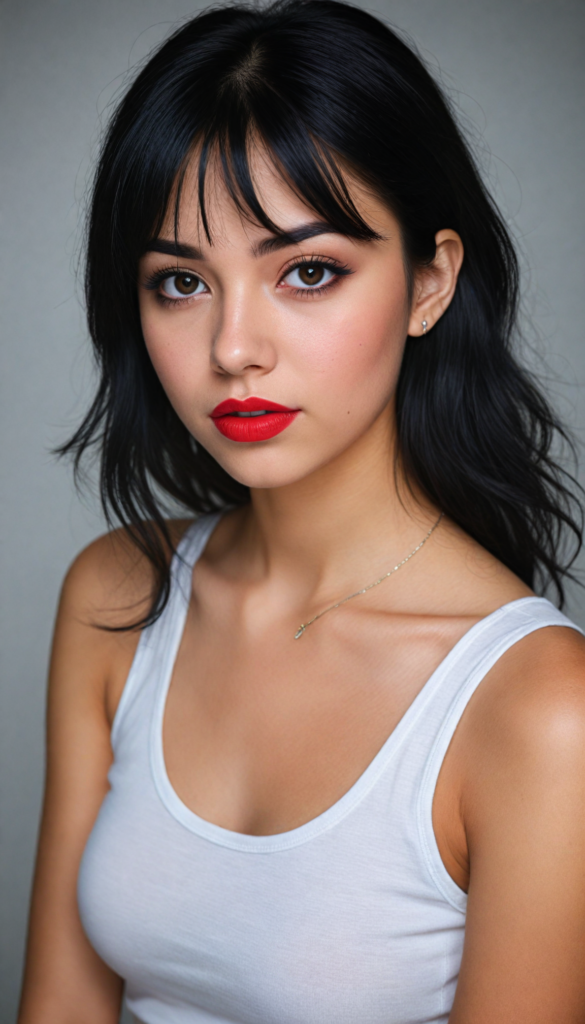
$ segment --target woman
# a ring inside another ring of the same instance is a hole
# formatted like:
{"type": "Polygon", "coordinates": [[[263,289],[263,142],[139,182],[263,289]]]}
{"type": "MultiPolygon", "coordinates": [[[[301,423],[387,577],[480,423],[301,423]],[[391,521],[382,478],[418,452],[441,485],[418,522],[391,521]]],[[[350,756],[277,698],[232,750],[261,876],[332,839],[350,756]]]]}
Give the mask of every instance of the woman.
{"type": "Polygon", "coordinates": [[[66,450],[77,456],[100,444],[104,508],[124,524],[83,551],[66,577],[57,623],[50,681],[48,775],[20,1024],[114,1024],[125,982],[128,1008],[142,1024],[182,1024],[199,1021],[383,1024],[581,1021],[585,1012],[584,766],[585,750],[584,640],[573,624],[532,588],[551,582],[561,596],[569,561],[560,554],[564,528],[580,542],[579,511],[549,451],[559,429],[542,395],[511,355],[517,285],[514,250],[442,96],[414,52],[370,15],[332,0],[290,0],[265,9],[231,6],[199,15],[170,38],[143,68],[113,118],[97,172],[88,238],[87,295],[90,327],[103,374],[95,403],[66,450]],[[186,519],[163,518],[165,497],[189,511],[186,519]]]}

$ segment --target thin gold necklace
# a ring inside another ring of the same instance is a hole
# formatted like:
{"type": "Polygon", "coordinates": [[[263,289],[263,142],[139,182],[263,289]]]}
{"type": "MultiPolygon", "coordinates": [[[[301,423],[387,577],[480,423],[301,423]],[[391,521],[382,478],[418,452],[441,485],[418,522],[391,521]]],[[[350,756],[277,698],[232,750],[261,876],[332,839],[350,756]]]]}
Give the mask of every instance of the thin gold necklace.
{"type": "Polygon", "coordinates": [[[423,547],[437,527],[443,517],[442,511],[437,520],[420,543],[401,561],[388,572],[376,580],[365,587],[351,594],[317,614],[307,622],[301,625],[293,638],[299,639],[310,625],[329,612],[338,608],[350,600],[365,593],[380,584],[404,565],[423,547]]]}

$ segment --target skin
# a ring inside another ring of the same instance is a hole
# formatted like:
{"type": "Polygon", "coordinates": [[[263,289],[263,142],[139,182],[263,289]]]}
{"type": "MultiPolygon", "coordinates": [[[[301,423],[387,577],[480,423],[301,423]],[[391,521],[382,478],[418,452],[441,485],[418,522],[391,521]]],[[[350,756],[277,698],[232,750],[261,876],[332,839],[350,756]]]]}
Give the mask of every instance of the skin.
{"type": "MultiPolygon", "coordinates": [[[[367,244],[329,233],[275,251],[257,252],[270,233],[239,215],[212,169],[209,191],[213,246],[204,237],[188,176],[179,220],[180,241],[200,250],[200,258],[179,259],[150,251],[141,262],[138,285],[143,331],[150,358],[175,409],[190,431],[235,478],[251,486],[252,504],[221,519],[194,571],[192,600],[166,705],[163,743],[168,774],[177,794],[195,813],[227,829],[259,835],[288,831],[310,820],[337,801],[363,772],[438,664],[471,626],[503,604],[531,593],[525,585],[448,520],[443,520],[423,549],[389,581],[319,620],[296,642],[297,625],[392,567],[419,543],[439,514],[392,472],[395,454],[394,396],[406,335],[421,335],[423,318],[431,329],[451,302],[463,256],[462,240],[449,228],[438,233],[436,262],[415,277],[413,294],[408,293],[398,224],[390,211],[348,178],[359,211],[383,238],[367,244]],[[208,415],[218,402],[253,395],[302,410],[285,432],[260,444],[239,444],[222,437],[208,415]],[[299,257],[336,261],[352,271],[321,293],[301,294],[293,265],[299,257]],[[179,278],[166,285],[168,305],[147,282],[165,268],[201,277],[196,295],[172,302],[179,278]]],[[[447,753],[435,793],[433,821],[441,858],[453,880],[470,894],[463,962],[450,1024],[578,1024],[585,1012],[585,687],[585,640],[572,630],[549,626],[518,642],[490,671],[469,703],[447,753]]],[[[79,858],[107,787],[110,727],[135,650],[137,635],[103,633],[91,622],[120,622],[147,606],[149,568],[119,532],[97,540],[78,557],[65,580],[57,621],[50,678],[47,788],[31,917],[28,963],[19,1024],[114,1024],[119,1010],[121,982],[96,956],[83,934],[74,902],[79,858]]],[[[317,219],[258,152],[253,171],[265,209],[287,231],[317,219]]],[[[171,219],[160,234],[173,241],[171,219]]],[[[171,524],[177,539],[188,524],[171,524]]]]}

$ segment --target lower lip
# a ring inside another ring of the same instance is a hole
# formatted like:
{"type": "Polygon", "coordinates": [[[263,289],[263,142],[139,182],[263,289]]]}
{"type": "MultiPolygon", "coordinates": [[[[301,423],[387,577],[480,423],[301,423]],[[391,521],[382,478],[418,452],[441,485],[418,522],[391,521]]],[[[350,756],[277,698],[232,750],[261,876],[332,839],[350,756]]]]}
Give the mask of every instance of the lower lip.
{"type": "Polygon", "coordinates": [[[298,414],[299,410],[288,412],[270,412],[257,416],[242,417],[235,415],[225,415],[212,419],[215,425],[222,435],[236,442],[256,442],[269,439],[281,433],[291,424],[298,414]]]}

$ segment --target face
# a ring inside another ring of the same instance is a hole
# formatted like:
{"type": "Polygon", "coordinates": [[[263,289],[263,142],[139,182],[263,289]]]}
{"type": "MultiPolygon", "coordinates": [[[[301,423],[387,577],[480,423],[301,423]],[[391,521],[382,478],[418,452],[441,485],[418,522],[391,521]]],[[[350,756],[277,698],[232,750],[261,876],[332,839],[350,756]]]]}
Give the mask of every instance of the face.
{"type": "Polygon", "coordinates": [[[193,177],[186,178],[180,210],[178,236],[180,247],[176,252],[172,217],[162,228],[157,250],[144,254],[139,271],[140,311],[145,342],[154,367],[174,409],[194,438],[237,480],[255,489],[289,485],[333,462],[355,445],[364,445],[376,432],[391,436],[393,400],[411,314],[398,222],[382,204],[354,188],[354,199],[363,217],[383,240],[363,243],[333,232],[287,187],[268,161],[258,155],[253,171],[258,194],[271,219],[292,236],[284,246],[281,239],[242,218],[227,193],[220,176],[210,170],[208,190],[211,246],[201,228],[193,177]]]}

